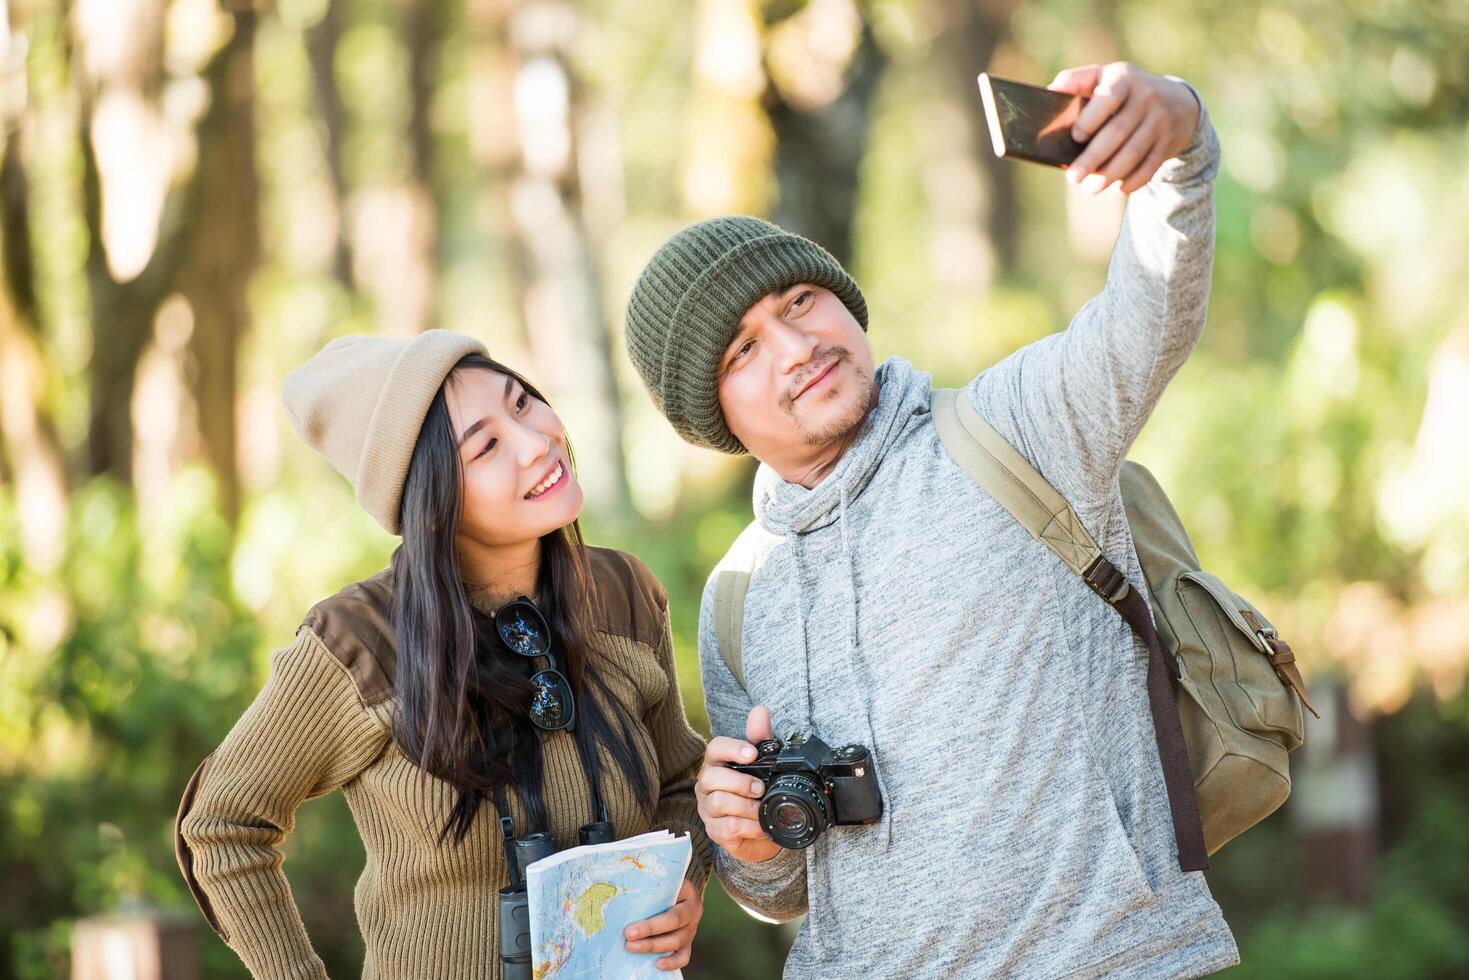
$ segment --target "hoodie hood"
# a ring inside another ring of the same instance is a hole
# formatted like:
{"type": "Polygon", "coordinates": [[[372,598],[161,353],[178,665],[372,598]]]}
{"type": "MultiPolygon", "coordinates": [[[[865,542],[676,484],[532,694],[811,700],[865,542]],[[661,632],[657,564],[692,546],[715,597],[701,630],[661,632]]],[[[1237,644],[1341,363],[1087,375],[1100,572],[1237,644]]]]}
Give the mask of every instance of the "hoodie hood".
{"type": "Polygon", "coordinates": [[[861,424],[861,430],[831,473],[820,484],[810,489],[784,480],[770,467],[762,463],[755,478],[753,508],[757,520],[766,531],[777,535],[802,534],[825,527],[837,521],[843,506],[859,498],[889,449],[903,433],[909,420],[930,410],[931,378],[896,356],[882,363],[875,374],[879,400],[861,424]]]}

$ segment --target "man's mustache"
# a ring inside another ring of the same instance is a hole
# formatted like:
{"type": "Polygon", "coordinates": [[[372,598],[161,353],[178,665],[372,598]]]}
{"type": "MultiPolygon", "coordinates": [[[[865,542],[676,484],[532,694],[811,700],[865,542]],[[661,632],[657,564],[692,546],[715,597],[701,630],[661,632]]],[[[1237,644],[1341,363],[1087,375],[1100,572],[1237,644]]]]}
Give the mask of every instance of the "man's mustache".
{"type": "Polygon", "coordinates": [[[845,347],[839,345],[829,348],[813,360],[815,366],[804,372],[788,389],[782,400],[782,406],[789,411],[793,406],[794,400],[810,381],[817,377],[835,362],[850,357],[850,351],[845,347]]]}

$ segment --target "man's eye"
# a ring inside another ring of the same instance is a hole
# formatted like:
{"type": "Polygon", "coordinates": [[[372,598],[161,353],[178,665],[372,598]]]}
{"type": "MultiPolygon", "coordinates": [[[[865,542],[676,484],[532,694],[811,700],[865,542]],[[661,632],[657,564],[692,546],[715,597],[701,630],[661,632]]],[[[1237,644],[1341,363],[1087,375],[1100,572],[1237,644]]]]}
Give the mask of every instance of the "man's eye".
{"type": "Polygon", "coordinates": [[[733,354],[729,356],[720,369],[720,377],[732,370],[744,360],[746,356],[753,347],[755,342],[753,338],[748,340],[738,347],[733,354]]]}
{"type": "Polygon", "coordinates": [[[488,440],[484,447],[476,453],[473,459],[477,459],[491,451],[497,442],[497,439],[493,438],[488,440]]]}
{"type": "Polygon", "coordinates": [[[811,296],[811,292],[808,290],[798,294],[791,304],[791,310],[794,311],[799,309],[806,305],[811,296]]]}

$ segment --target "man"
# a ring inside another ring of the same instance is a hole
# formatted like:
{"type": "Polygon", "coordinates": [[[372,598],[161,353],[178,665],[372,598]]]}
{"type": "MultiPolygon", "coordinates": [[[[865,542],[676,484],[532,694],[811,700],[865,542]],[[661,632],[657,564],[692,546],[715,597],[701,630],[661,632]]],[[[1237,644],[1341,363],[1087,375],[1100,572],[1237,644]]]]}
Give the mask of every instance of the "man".
{"type": "MultiPolygon", "coordinates": [[[[1236,946],[1201,874],[1181,872],[1145,691],[1146,652],[1123,620],[967,476],[940,445],[930,414],[930,379],[897,357],[874,367],[861,291],[836,261],[814,244],[751,218],[725,218],[689,226],[664,245],[641,275],[627,310],[628,349],[659,407],[686,440],[728,452],[751,451],[761,463],[753,496],[761,556],[745,597],[741,686],[717,645],[711,586],[704,595],[699,644],[707,706],[714,733],[696,790],[724,887],[746,907],[777,921],[808,913],[785,968],[787,977],[946,977],[1199,976],[1237,962],[1236,946]],[[727,768],[773,732],[809,727],[829,744],[860,743],[872,750],[885,807],[879,823],[829,828],[808,850],[782,850],[756,820],[761,783],[727,768]]],[[[1117,487],[1120,465],[1167,383],[1196,343],[1205,321],[1213,243],[1212,181],[1218,165],[1218,140],[1192,88],[1127,64],[1063,71],[1052,87],[1091,96],[1073,134],[1088,146],[1066,175],[1092,191],[1115,184],[1131,195],[1103,292],[1080,310],[1067,330],[1031,344],[969,382],[962,395],[1065,496],[1107,556],[1134,582],[1142,581],[1117,487]]]]}

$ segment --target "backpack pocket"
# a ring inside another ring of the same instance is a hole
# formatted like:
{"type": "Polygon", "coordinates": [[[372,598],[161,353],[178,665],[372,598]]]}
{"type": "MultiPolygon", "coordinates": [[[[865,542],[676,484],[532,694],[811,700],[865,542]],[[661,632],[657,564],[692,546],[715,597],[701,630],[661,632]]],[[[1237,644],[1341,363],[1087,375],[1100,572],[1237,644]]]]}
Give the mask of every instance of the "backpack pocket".
{"type": "Polygon", "coordinates": [[[1178,653],[1195,687],[1211,686],[1233,725],[1249,733],[1279,742],[1289,752],[1303,742],[1302,709],[1293,689],[1281,679],[1273,665],[1265,631],[1273,636],[1273,628],[1259,611],[1208,572],[1186,571],[1179,575],[1176,586],[1176,598],[1195,636],[1178,635],[1178,653]],[[1249,618],[1262,625],[1260,630],[1252,629],[1249,618]]]}
{"type": "Polygon", "coordinates": [[[1206,847],[1210,854],[1278,808],[1290,791],[1288,752],[1302,744],[1303,717],[1295,692],[1277,673],[1266,637],[1277,642],[1273,629],[1257,610],[1209,573],[1189,569],[1177,576],[1170,594],[1155,595],[1171,628],[1182,674],[1178,689],[1178,711],[1193,774],[1206,847]],[[1261,625],[1259,632],[1251,628],[1250,619],[1261,625]]]}

